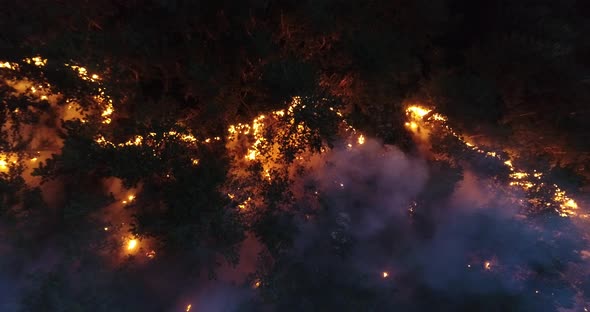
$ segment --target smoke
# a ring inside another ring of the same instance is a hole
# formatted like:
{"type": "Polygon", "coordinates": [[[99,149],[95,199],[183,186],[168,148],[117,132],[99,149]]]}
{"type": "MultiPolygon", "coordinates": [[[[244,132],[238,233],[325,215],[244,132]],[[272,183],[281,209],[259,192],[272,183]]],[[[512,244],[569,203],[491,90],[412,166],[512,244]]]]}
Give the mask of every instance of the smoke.
{"type": "Polygon", "coordinates": [[[197,303],[192,305],[192,310],[206,312],[237,312],[242,304],[254,296],[254,292],[250,289],[223,282],[209,283],[192,301],[197,303]]]}
{"type": "Polygon", "coordinates": [[[312,170],[307,179],[317,187],[322,207],[313,222],[304,222],[294,248],[283,260],[284,272],[279,268],[271,273],[278,276],[297,267],[311,277],[291,276],[276,283],[300,283],[300,287],[315,289],[324,295],[316,298],[312,295],[299,297],[303,302],[295,304],[293,297],[301,296],[295,288],[279,291],[278,309],[294,310],[287,302],[301,309],[313,307],[345,308],[358,302],[341,298],[338,294],[356,289],[361,294],[372,294],[371,304],[376,311],[404,307],[415,311],[476,309],[503,310],[509,307],[526,310],[553,311],[558,307],[571,307],[577,290],[560,276],[562,269],[578,258],[574,251],[581,247],[574,237],[564,237],[560,231],[567,230],[567,222],[558,217],[525,218],[507,190],[493,180],[481,178],[468,170],[442,166],[443,170],[430,170],[439,165],[404,153],[395,147],[369,140],[354,150],[336,148],[327,154],[322,165],[312,170]]]}
{"type": "Polygon", "coordinates": [[[6,276],[5,277],[3,272],[0,272],[0,311],[15,311],[18,305],[18,301],[17,292],[14,286],[15,286],[13,282],[6,276]]]}
{"type": "Polygon", "coordinates": [[[332,206],[338,206],[342,217],[353,220],[353,232],[360,237],[369,237],[383,230],[384,227],[406,215],[409,203],[421,190],[426,180],[427,170],[423,161],[410,158],[394,146],[383,146],[373,140],[369,140],[354,150],[338,149],[332,152],[326,157],[324,167],[314,173],[314,178],[318,183],[321,190],[329,195],[325,197],[332,206]]]}

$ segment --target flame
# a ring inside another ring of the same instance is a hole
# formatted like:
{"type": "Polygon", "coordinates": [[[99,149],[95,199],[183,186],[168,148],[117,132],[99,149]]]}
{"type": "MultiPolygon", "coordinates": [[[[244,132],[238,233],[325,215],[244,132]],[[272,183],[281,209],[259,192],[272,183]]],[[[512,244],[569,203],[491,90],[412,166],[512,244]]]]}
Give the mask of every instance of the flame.
{"type": "Polygon", "coordinates": [[[491,270],[492,268],[492,263],[489,261],[485,261],[484,264],[484,269],[487,270],[491,270]]]}
{"type": "MultiPolygon", "coordinates": [[[[411,116],[412,117],[416,117],[420,119],[422,118],[428,114],[433,110],[429,109],[415,105],[413,106],[409,106],[406,110],[407,114],[411,116]]],[[[439,115],[441,119],[443,117],[439,115]]]]}
{"type": "Polygon", "coordinates": [[[510,173],[510,177],[514,179],[523,179],[527,177],[528,175],[527,173],[523,172],[516,172],[511,174],[510,173]]]}
{"type": "Polygon", "coordinates": [[[14,164],[13,165],[18,163],[18,158],[13,154],[4,154],[0,153],[0,172],[8,172],[10,168],[10,164],[14,164]]]}
{"type": "Polygon", "coordinates": [[[137,248],[138,244],[138,243],[137,239],[130,239],[127,244],[127,249],[128,251],[132,251],[137,248]]]}
{"type": "Polygon", "coordinates": [[[382,271],[382,276],[383,278],[387,278],[389,275],[389,273],[385,271],[383,273],[382,271]]]}
{"type": "Polygon", "coordinates": [[[108,124],[112,123],[111,122],[111,117],[109,117],[113,114],[114,110],[112,103],[108,103],[101,115],[104,119],[103,118],[103,123],[108,124]]]}
{"type": "MultiPolygon", "coordinates": [[[[264,120],[279,120],[276,118],[291,117],[287,121],[291,124],[295,124],[294,113],[294,108],[301,105],[301,97],[294,97],[286,110],[281,110],[273,111],[269,116],[262,114],[253,119],[252,124],[246,124],[238,123],[234,125],[229,125],[228,130],[229,134],[227,138],[228,142],[236,141],[239,136],[247,136],[251,137],[253,142],[249,147],[243,158],[249,161],[254,161],[260,157],[262,148],[268,142],[264,136],[264,132],[266,125],[264,120]]],[[[296,126],[297,134],[303,134],[308,129],[302,124],[297,124],[296,126]]],[[[214,140],[220,140],[220,137],[215,137],[214,140]]],[[[305,104],[301,107],[304,108],[305,104]]]]}
{"type": "Polygon", "coordinates": [[[192,304],[188,304],[185,311],[188,312],[191,310],[192,306],[192,304]]]}
{"type": "Polygon", "coordinates": [[[365,137],[361,134],[358,138],[357,142],[358,142],[359,145],[361,145],[365,143],[365,137]]]}
{"type": "Polygon", "coordinates": [[[64,64],[68,66],[77,73],[79,77],[83,80],[87,81],[96,82],[100,80],[101,78],[98,74],[94,73],[93,74],[89,74],[88,70],[84,67],[75,65],[64,64]]]}
{"type": "Polygon", "coordinates": [[[7,69],[14,70],[18,68],[18,64],[16,63],[4,62],[0,62],[0,69],[3,68],[7,69]]]}
{"type": "Polygon", "coordinates": [[[135,199],[136,198],[134,194],[130,194],[132,195],[128,195],[126,199],[122,201],[123,204],[127,204],[133,202],[135,199]]]}
{"type": "Polygon", "coordinates": [[[39,56],[35,56],[37,57],[27,58],[23,59],[24,62],[28,64],[32,64],[38,67],[42,67],[46,65],[47,61],[47,59],[44,59],[39,56]]]}
{"type": "Polygon", "coordinates": [[[0,171],[7,171],[8,169],[8,162],[6,160],[2,159],[0,159],[0,171]]]}
{"type": "Polygon", "coordinates": [[[246,200],[242,203],[238,205],[238,209],[239,207],[242,211],[243,210],[247,209],[247,207],[250,201],[251,201],[251,197],[248,197],[247,200],[246,200]]]}
{"type": "MultiPolygon", "coordinates": [[[[252,131],[252,135],[254,136],[255,140],[254,144],[250,148],[245,158],[249,160],[255,160],[260,153],[259,150],[259,146],[266,140],[263,136],[263,129],[264,125],[263,121],[266,117],[265,115],[261,115],[254,119],[251,127],[252,131]]],[[[246,133],[249,133],[250,129],[248,129],[246,133]]]]}

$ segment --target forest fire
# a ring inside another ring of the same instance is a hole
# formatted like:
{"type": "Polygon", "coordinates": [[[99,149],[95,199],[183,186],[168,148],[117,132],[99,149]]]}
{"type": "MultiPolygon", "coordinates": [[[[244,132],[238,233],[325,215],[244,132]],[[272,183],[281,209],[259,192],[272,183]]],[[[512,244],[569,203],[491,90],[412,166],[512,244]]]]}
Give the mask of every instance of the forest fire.
{"type": "MultiPolygon", "coordinates": [[[[265,215],[260,222],[256,213],[267,213],[264,208],[266,192],[275,192],[276,183],[297,178],[298,171],[312,168],[310,158],[334,154],[337,149],[320,140],[321,147],[315,150],[309,147],[308,139],[313,130],[309,124],[302,120],[300,115],[313,114],[323,109],[320,104],[313,108],[306,98],[294,97],[285,109],[268,112],[254,117],[250,123],[238,123],[228,126],[225,139],[220,136],[200,137],[179,123],[172,128],[145,131],[140,134],[128,134],[122,139],[105,130],[117,122],[113,101],[106,93],[105,88],[99,87],[100,95],[93,98],[101,109],[97,114],[100,127],[91,140],[93,147],[114,153],[121,151],[147,150],[146,154],[154,159],[150,164],[155,167],[160,166],[164,147],[172,141],[196,153],[182,159],[197,170],[207,163],[207,158],[199,158],[199,150],[223,141],[225,149],[232,157],[228,174],[240,177],[239,183],[222,185],[223,197],[227,196],[240,217],[248,223],[267,222],[265,215]],[[254,171],[255,179],[248,175],[253,167],[259,171],[254,171]],[[292,156],[283,151],[288,148],[293,148],[292,156]],[[257,182],[249,184],[248,177],[257,182]]],[[[429,128],[428,135],[449,135],[469,150],[487,159],[494,159],[509,172],[506,177],[509,186],[525,191],[549,190],[553,200],[544,204],[554,209],[562,217],[577,217],[586,218],[587,214],[581,212],[578,203],[556,184],[548,183],[548,174],[535,170],[527,171],[514,167],[512,159],[507,159],[500,151],[488,151],[464,139],[449,126],[447,117],[435,112],[435,108],[428,108],[413,104],[405,110],[407,118],[406,126],[413,134],[429,128]]],[[[118,225],[112,226],[111,220],[96,227],[105,237],[116,238],[118,251],[127,256],[140,254],[148,264],[157,262],[151,260],[166,254],[142,234],[130,236],[120,234],[137,224],[118,222],[124,218],[119,216],[114,218],[118,225]]],[[[338,134],[343,140],[349,154],[356,155],[360,150],[373,148],[374,142],[349,125],[341,110],[329,107],[327,111],[337,120],[338,134]]],[[[144,204],[144,194],[132,183],[125,189],[117,193],[113,210],[136,209],[135,201],[144,204]]],[[[330,182],[340,193],[358,193],[358,181],[354,179],[344,179],[336,178],[330,182]]],[[[96,74],[89,74],[85,67],[69,66],[83,80],[100,85],[102,78],[96,74]]],[[[496,260],[483,260],[483,269],[470,271],[490,271],[489,275],[500,275],[505,266],[499,267],[496,260]]],[[[12,164],[18,165],[20,157],[3,155],[0,161],[0,172],[8,172],[12,164]]],[[[165,169],[166,182],[160,181],[149,186],[156,190],[176,179],[169,165],[165,169]]],[[[247,283],[246,287],[262,292],[267,284],[265,279],[261,278],[247,283]]],[[[180,210],[171,212],[174,222],[191,217],[194,212],[180,210]]],[[[332,245],[349,243],[348,238],[339,236],[340,232],[335,230],[328,235],[333,239],[332,245]]],[[[50,96],[41,85],[28,88],[31,93],[40,94],[42,100],[48,100],[50,96]]],[[[173,233],[182,238],[191,237],[188,233],[200,228],[192,226],[173,233]]],[[[412,220],[420,213],[417,202],[412,200],[409,216],[412,220]]],[[[350,217],[343,213],[335,228],[347,228],[350,217]]],[[[37,57],[24,62],[42,67],[48,61],[37,57]]],[[[397,269],[393,276],[387,271],[380,272],[380,279],[397,280],[397,269]]],[[[17,69],[19,64],[0,63],[0,68],[17,69]]],[[[324,199],[325,190],[318,191],[313,189],[314,198],[324,199]]],[[[31,163],[43,163],[38,155],[32,155],[31,163]]],[[[472,262],[474,268],[481,268],[482,258],[478,258],[477,262],[472,262]]],[[[305,221],[312,224],[315,218],[305,213],[305,221]]],[[[160,224],[147,224],[153,229],[158,233],[160,224]]],[[[465,272],[465,261],[457,265],[465,272]]],[[[197,189],[193,192],[202,196],[205,192],[197,189]]],[[[192,304],[187,304],[184,311],[191,311],[192,304]]],[[[290,188],[276,193],[290,193],[290,188]]],[[[116,168],[125,174],[127,168],[116,168]]],[[[166,209],[149,207],[154,211],[166,209]]],[[[295,191],[296,196],[305,197],[295,191]]],[[[193,197],[182,204],[193,201],[193,197]]],[[[467,268],[471,269],[472,265],[467,263],[467,268]]],[[[379,276],[372,277],[378,280],[379,276]]]]}
{"type": "Polygon", "coordinates": [[[589,311],[590,305],[590,156],[589,63],[590,7],[587,1],[388,1],[17,1],[0,9],[0,182],[0,311],[173,311],[177,312],[256,311],[490,311],[559,312],[589,311]]]}

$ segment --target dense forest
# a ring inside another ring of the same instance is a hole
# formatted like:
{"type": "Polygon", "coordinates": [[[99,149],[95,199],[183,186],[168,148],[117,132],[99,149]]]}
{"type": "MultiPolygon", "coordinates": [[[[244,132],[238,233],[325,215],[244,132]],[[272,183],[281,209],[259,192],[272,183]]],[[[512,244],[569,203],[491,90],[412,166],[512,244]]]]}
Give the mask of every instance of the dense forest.
{"type": "Polygon", "coordinates": [[[0,19],[0,311],[180,311],[589,311],[590,295],[590,137],[590,2],[583,0],[517,0],[473,1],[460,0],[272,1],[137,0],[47,1],[3,2],[0,19]]]}

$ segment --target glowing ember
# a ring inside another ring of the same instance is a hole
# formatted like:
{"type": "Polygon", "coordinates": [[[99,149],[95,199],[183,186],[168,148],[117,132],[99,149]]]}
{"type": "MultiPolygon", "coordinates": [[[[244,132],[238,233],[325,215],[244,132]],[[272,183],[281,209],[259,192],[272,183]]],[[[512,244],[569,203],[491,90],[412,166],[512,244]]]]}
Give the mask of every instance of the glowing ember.
{"type": "Polygon", "coordinates": [[[487,270],[491,270],[492,266],[491,262],[487,261],[485,262],[484,263],[484,269],[487,270]]]}
{"type": "Polygon", "coordinates": [[[383,273],[382,271],[382,276],[383,278],[387,278],[389,275],[389,273],[385,271],[383,273]]]}
{"type": "Polygon", "coordinates": [[[156,252],[154,250],[150,250],[150,251],[146,253],[146,256],[151,259],[154,259],[156,255],[156,252]]]}

